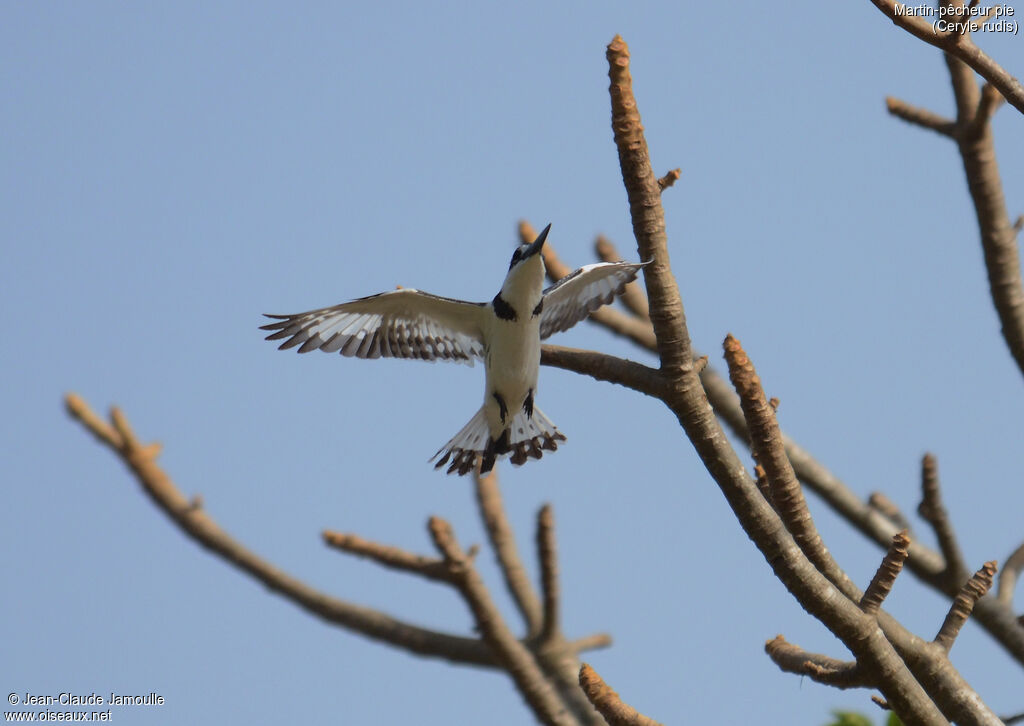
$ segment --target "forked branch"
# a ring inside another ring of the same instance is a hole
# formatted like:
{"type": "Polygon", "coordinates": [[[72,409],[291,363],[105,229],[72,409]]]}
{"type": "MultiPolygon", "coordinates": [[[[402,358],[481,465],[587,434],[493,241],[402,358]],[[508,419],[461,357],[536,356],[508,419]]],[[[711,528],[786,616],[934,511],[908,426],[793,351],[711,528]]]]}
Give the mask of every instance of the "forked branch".
{"type": "MultiPolygon", "coordinates": [[[[203,509],[196,498],[188,499],[156,462],[160,446],[140,443],[123,413],[114,408],[109,423],[94,413],[80,396],[71,393],[64,399],[68,413],[118,457],[129,469],[145,493],[189,538],[307,611],[332,624],[418,655],[442,659],[461,664],[499,668],[506,668],[485,641],[436,631],[409,624],[380,611],[341,600],[313,588],[272,565],[226,533],[203,509]]],[[[450,577],[443,560],[425,557],[368,541],[357,536],[327,532],[323,537],[329,545],[372,560],[382,565],[434,579],[446,580],[450,577]]],[[[567,651],[573,653],[607,646],[610,642],[608,635],[601,634],[566,643],[567,651]]]]}
{"type": "Polygon", "coordinates": [[[874,5],[897,25],[921,40],[954,56],[969,66],[990,83],[1006,98],[1008,102],[1024,114],[1024,86],[977,46],[969,35],[955,30],[937,31],[925,18],[906,13],[904,4],[893,0],[870,0],[874,5]]]}
{"type": "MultiPolygon", "coordinates": [[[[970,62],[961,51],[966,47],[977,49],[967,34],[937,45],[944,49],[957,111],[955,120],[945,119],[930,111],[917,108],[897,99],[886,99],[889,112],[907,122],[939,133],[952,139],[957,143],[977,220],[993,304],[998,315],[1004,340],[1020,371],[1024,375],[1024,289],[1016,238],[1017,232],[1007,210],[990,120],[1004,97],[1012,102],[1007,90],[987,76],[989,82],[980,88],[970,62]]],[[[923,18],[900,17],[898,24],[905,26],[927,24],[923,18]]],[[[1017,91],[1022,90],[1019,82],[1012,78],[1017,91]]],[[[877,6],[890,0],[872,0],[877,6]]]]}
{"type": "Polygon", "coordinates": [[[669,263],[660,191],[652,170],[629,71],[629,51],[621,37],[615,37],[608,49],[613,131],[641,259],[654,261],[644,269],[651,319],[666,385],[661,398],[675,415],[750,538],[754,541],[775,573],[806,610],[819,619],[849,647],[863,667],[884,675],[878,687],[908,723],[943,724],[945,719],[882,634],[875,621],[841,593],[814,566],[795,543],[747,473],[712,412],[698,375],[678,288],[669,263]]]}

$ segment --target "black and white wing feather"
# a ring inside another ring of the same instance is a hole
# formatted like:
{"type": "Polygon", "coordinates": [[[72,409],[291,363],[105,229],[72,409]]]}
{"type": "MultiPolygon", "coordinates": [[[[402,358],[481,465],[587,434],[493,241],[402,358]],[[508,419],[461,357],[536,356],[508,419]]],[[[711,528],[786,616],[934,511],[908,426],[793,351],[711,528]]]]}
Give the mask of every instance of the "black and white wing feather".
{"type": "Polygon", "coordinates": [[[592,312],[609,303],[622,292],[627,284],[635,279],[638,272],[646,263],[635,263],[617,262],[592,264],[577,269],[548,288],[544,292],[540,326],[540,336],[542,340],[555,333],[567,330],[592,312]]]}
{"type": "Polygon", "coordinates": [[[265,315],[276,321],[260,328],[272,332],[266,340],[284,340],[279,349],[298,347],[299,354],[315,350],[362,358],[388,357],[427,360],[450,360],[473,365],[474,359],[482,359],[484,354],[483,325],[486,315],[486,304],[465,302],[433,295],[410,288],[404,288],[359,299],[335,306],[292,315],[265,315]]]}

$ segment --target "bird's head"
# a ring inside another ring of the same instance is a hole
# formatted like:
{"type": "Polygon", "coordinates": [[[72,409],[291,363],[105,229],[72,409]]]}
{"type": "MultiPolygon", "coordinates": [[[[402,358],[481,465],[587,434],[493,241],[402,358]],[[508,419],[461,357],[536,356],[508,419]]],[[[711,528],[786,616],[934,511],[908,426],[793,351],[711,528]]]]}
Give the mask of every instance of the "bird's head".
{"type": "Polygon", "coordinates": [[[552,224],[548,224],[544,229],[532,243],[525,243],[519,246],[513,253],[509,267],[510,272],[518,266],[522,266],[532,259],[536,258],[542,262],[542,258],[540,254],[552,224]]]}
{"type": "Polygon", "coordinates": [[[542,292],[545,273],[543,258],[541,252],[551,226],[550,223],[532,243],[522,244],[514,252],[511,259],[508,273],[500,293],[506,301],[515,304],[520,303],[534,305],[542,292]]]}

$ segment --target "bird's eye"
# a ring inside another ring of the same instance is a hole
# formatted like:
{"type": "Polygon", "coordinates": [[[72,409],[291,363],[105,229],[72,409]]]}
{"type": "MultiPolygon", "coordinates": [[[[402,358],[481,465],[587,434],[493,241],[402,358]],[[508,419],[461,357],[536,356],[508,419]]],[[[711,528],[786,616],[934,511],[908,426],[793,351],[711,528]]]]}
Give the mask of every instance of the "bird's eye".
{"type": "Polygon", "coordinates": [[[522,255],[522,250],[518,248],[513,254],[510,262],[509,269],[510,269],[521,259],[522,255]]]}

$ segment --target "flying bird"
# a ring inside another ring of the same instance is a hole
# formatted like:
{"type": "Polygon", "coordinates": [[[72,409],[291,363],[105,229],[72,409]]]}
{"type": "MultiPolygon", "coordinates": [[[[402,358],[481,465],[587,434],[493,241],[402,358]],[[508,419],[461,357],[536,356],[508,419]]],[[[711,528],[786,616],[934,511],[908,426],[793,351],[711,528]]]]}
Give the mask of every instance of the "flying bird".
{"type": "Polygon", "coordinates": [[[550,229],[550,223],[532,243],[520,245],[514,252],[502,288],[489,303],[473,303],[434,295],[414,289],[402,288],[326,308],[290,315],[265,315],[275,321],[260,328],[271,332],[266,340],[284,340],[279,349],[298,348],[299,354],[316,350],[361,358],[388,357],[427,360],[450,360],[471,365],[482,358],[486,374],[484,403],[469,422],[430,459],[438,470],[450,461],[447,473],[468,474],[479,460],[481,474],[491,471],[496,459],[510,456],[512,464],[521,465],[530,458],[541,459],[543,450],[552,451],[566,438],[535,404],[542,340],[569,328],[603,305],[610,303],[647,263],[598,263],[581,267],[544,290],[545,268],[541,252],[550,229]]]}

